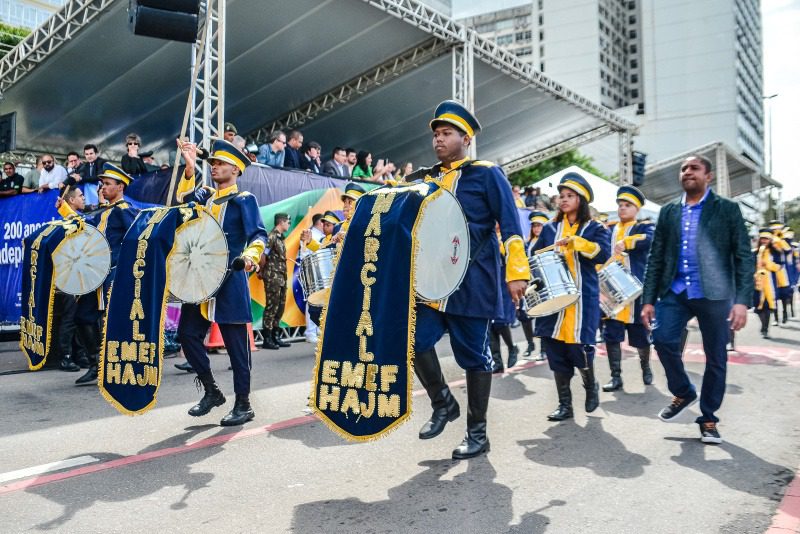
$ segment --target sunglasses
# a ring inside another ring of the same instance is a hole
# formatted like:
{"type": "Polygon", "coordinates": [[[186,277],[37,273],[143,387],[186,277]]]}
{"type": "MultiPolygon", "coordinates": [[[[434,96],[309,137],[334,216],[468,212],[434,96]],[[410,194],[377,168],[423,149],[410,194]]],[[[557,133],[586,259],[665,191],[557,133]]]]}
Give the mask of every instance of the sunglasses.
{"type": "Polygon", "coordinates": [[[42,163],[43,165],[47,165],[55,163],[51,160],[45,161],[43,159],[42,163]]]}
{"type": "Polygon", "coordinates": [[[128,141],[127,146],[133,146],[131,145],[140,146],[140,143],[136,142],[129,142],[128,141]]]}

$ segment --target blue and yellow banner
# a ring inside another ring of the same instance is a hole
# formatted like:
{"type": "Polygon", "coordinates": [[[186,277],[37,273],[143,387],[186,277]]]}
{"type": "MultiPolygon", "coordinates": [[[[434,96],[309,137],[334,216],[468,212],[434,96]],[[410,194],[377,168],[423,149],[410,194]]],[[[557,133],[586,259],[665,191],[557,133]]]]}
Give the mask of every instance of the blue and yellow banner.
{"type": "Polygon", "coordinates": [[[350,225],[334,276],[329,304],[323,311],[311,396],[311,407],[332,430],[350,440],[361,441],[375,439],[394,429],[410,416],[412,381],[410,374],[414,354],[415,302],[413,263],[415,250],[414,227],[426,193],[438,188],[434,184],[411,187],[381,188],[361,197],[350,225]]]}
{"type": "Polygon", "coordinates": [[[24,249],[22,267],[23,272],[21,290],[22,312],[20,319],[20,349],[28,359],[30,370],[38,370],[44,365],[52,343],[52,324],[56,274],[52,258],[53,254],[68,235],[77,233],[81,228],[84,221],[76,218],[65,221],[56,221],[44,225],[24,239],[24,249]]]}
{"type": "Polygon", "coordinates": [[[173,247],[177,228],[198,219],[198,210],[187,206],[172,208],[152,208],[141,211],[126,234],[121,247],[115,277],[110,294],[99,366],[98,385],[103,396],[122,413],[132,415],[144,413],[155,405],[162,372],[167,299],[170,276],[168,259],[173,247]]]}

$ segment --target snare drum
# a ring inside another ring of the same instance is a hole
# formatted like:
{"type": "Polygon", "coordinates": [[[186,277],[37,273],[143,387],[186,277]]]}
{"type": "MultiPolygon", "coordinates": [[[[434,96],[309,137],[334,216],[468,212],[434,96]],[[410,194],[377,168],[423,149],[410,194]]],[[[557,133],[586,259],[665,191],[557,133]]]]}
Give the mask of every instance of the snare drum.
{"type": "Polygon", "coordinates": [[[433,193],[431,198],[424,202],[415,227],[415,235],[418,247],[414,268],[415,274],[415,293],[422,301],[438,301],[448,297],[457,290],[464,278],[469,263],[470,249],[470,237],[466,217],[455,195],[442,188],[433,193]]]}
{"type": "Polygon", "coordinates": [[[598,272],[600,295],[600,306],[607,317],[612,318],[642,294],[643,290],[642,283],[623,265],[618,261],[613,261],[598,272]]]}
{"type": "Polygon", "coordinates": [[[89,293],[101,286],[109,274],[111,265],[111,256],[109,244],[104,235],[96,228],[87,224],[83,224],[81,229],[72,234],[65,237],[52,254],[52,258],[55,274],[55,286],[61,292],[77,296],[89,293]]]}
{"type": "Polygon", "coordinates": [[[549,315],[560,311],[577,301],[581,294],[561,254],[551,250],[534,255],[529,260],[532,278],[531,285],[525,293],[525,300],[527,307],[527,314],[531,317],[537,317],[549,315]]]}
{"type": "Polygon", "coordinates": [[[308,303],[317,306],[322,306],[326,304],[329,298],[331,286],[335,269],[334,261],[336,252],[335,248],[330,247],[321,249],[304,258],[300,266],[300,281],[302,289],[308,303]]]}
{"type": "Polygon", "coordinates": [[[196,304],[208,300],[218,291],[225,279],[228,269],[228,246],[224,231],[213,216],[203,211],[198,218],[186,222],[177,228],[173,248],[167,260],[170,271],[169,291],[173,298],[180,302],[196,304]]]}

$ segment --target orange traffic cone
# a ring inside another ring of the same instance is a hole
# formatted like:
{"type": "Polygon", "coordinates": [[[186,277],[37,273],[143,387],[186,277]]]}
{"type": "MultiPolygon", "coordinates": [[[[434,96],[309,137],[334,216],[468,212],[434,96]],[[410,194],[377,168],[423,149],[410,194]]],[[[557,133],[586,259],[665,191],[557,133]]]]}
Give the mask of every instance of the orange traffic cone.
{"type": "Polygon", "coordinates": [[[219,327],[215,321],[211,326],[205,345],[206,349],[209,350],[224,349],[225,347],[221,334],[219,327]]]}
{"type": "Polygon", "coordinates": [[[257,350],[256,343],[255,344],[254,334],[252,326],[252,323],[247,323],[248,334],[250,342],[251,347],[251,351],[253,351],[257,350]]]}

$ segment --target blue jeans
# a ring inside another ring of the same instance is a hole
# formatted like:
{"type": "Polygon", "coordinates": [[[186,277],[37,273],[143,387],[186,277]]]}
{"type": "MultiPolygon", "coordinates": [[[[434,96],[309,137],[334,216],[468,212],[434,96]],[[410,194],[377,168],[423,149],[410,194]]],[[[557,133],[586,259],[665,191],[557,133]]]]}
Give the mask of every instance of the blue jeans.
{"type": "Polygon", "coordinates": [[[417,353],[431,349],[444,335],[445,331],[449,331],[450,344],[456,361],[461,368],[466,370],[491,371],[492,367],[492,360],[489,350],[488,333],[489,319],[467,317],[440,312],[424,304],[418,304],[416,308],[416,325],[414,345],[417,353]]]}
{"type": "Polygon", "coordinates": [[[696,391],[685,370],[682,358],[681,343],[681,335],[689,320],[696,316],[700,328],[706,361],[700,397],[700,410],[702,415],[696,419],[696,423],[709,422],[719,422],[714,414],[720,407],[724,396],[726,384],[727,350],[730,326],[727,319],[731,309],[730,301],[703,299],[688,299],[685,291],[678,295],[671,291],[656,303],[655,308],[656,323],[653,332],[653,342],[659,358],[664,368],[670,392],[677,397],[686,398],[696,391]]]}

